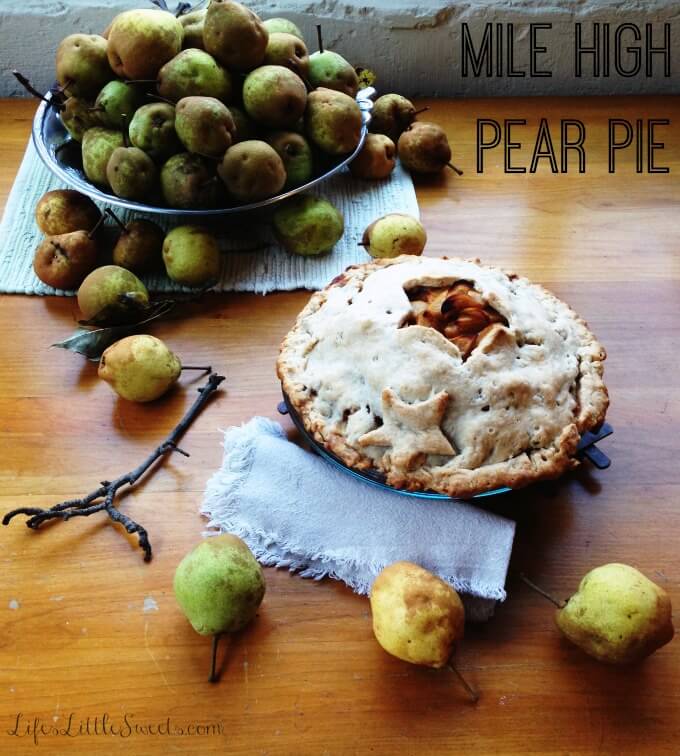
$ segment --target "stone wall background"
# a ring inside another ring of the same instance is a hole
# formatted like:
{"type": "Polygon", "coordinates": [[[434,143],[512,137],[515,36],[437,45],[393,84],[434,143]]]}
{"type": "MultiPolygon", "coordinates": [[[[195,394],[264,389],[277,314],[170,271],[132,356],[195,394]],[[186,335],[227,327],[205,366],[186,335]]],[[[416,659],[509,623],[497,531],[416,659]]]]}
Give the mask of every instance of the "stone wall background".
{"type": "MultiPolygon", "coordinates": [[[[253,2],[248,4],[264,18],[283,15],[297,23],[305,34],[310,52],[316,49],[315,23],[322,23],[325,46],[344,55],[354,64],[370,67],[378,75],[377,88],[383,92],[393,90],[411,96],[467,96],[680,93],[677,74],[672,67],[670,78],[664,78],[660,59],[655,62],[655,76],[627,78],[612,73],[608,78],[573,77],[573,23],[653,23],[658,37],[663,22],[671,23],[672,63],[680,67],[680,2],[676,0],[500,0],[470,0],[452,5],[428,0],[417,4],[408,0],[378,0],[376,7],[333,0],[280,0],[276,3],[253,2]],[[540,58],[553,72],[552,78],[462,78],[460,74],[461,23],[468,22],[475,40],[480,40],[485,23],[514,23],[517,41],[516,67],[527,68],[529,23],[553,23],[552,31],[541,33],[551,53],[540,58]]],[[[44,92],[53,81],[54,52],[61,38],[76,31],[101,32],[116,13],[132,7],[146,7],[142,0],[0,0],[0,96],[25,96],[11,75],[12,67],[21,70],[44,92]]]]}

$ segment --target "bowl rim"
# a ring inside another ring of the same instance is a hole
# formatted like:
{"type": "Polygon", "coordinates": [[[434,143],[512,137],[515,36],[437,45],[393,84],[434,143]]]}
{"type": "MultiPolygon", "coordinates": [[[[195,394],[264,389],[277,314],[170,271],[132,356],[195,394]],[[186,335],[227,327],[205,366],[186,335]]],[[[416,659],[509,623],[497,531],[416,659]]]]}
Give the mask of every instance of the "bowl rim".
{"type": "MultiPolygon", "coordinates": [[[[251,203],[224,208],[192,209],[173,208],[145,204],[107,193],[90,182],[86,179],[63,167],[55,158],[55,153],[47,146],[44,136],[44,124],[52,106],[51,101],[54,95],[51,89],[46,93],[34,115],[31,134],[33,143],[42,162],[50,171],[70,187],[82,192],[91,198],[119,207],[134,211],[162,215],[203,217],[208,216],[233,215],[270,207],[298,194],[308,191],[339,172],[355,158],[363,147],[367,136],[376,89],[371,86],[358,91],[355,99],[361,111],[362,124],[359,142],[356,148],[338,164],[325,173],[300,186],[266,199],[251,203]]],[[[62,145],[74,141],[67,133],[67,137],[62,145]]]]}

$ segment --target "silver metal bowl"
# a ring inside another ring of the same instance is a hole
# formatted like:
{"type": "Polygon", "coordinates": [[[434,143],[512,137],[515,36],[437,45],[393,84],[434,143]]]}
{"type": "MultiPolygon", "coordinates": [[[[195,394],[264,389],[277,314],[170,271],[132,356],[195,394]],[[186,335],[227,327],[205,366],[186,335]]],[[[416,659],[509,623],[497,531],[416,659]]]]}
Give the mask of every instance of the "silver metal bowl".
{"type": "MultiPolygon", "coordinates": [[[[50,171],[71,187],[94,199],[134,211],[167,215],[198,216],[216,216],[228,214],[237,214],[274,205],[292,196],[315,187],[339,171],[356,157],[365,142],[373,104],[372,98],[377,92],[370,86],[358,92],[356,99],[362,114],[362,126],[359,144],[353,152],[331,167],[326,172],[303,185],[259,202],[209,209],[196,209],[190,210],[150,205],[121,198],[102,190],[88,180],[83,172],[80,145],[71,138],[62,123],[57,110],[46,101],[42,101],[33,119],[32,138],[40,158],[50,171]]],[[[49,100],[52,94],[48,93],[44,96],[49,100]]]]}

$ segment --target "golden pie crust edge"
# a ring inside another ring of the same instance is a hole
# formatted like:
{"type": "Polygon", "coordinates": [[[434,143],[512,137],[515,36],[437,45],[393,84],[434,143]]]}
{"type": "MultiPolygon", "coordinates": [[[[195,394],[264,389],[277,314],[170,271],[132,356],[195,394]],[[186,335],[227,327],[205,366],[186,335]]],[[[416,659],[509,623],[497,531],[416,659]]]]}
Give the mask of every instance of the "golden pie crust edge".
{"type": "MultiPolygon", "coordinates": [[[[412,491],[430,491],[442,493],[454,498],[468,498],[477,494],[503,487],[518,489],[540,480],[554,479],[581,464],[575,456],[580,438],[585,432],[597,428],[604,420],[609,403],[608,392],[603,380],[606,351],[589,329],[587,324],[573,309],[542,286],[493,266],[482,265],[478,259],[467,259],[481,268],[500,272],[509,279],[517,279],[541,292],[543,296],[570,312],[580,338],[578,386],[578,413],[548,447],[526,451],[508,460],[475,468],[441,472],[422,467],[407,471],[396,469],[382,469],[387,484],[395,488],[412,491]]],[[[322,307],[330,289],[355,281],[365,280],[371,273],[388,266],[433,258],[404,255],[396,258],[375,260],[364,264],[352,265],[334,279],[323,289],[314,293],[297,318],[294,325],[282,342],[276,368],[283,390],[308,431],[315,441],[331,452],[349,467],[361,471],[377,469],[372,460],[347,442],[343,436],[329,432],[324,423],[310,419],[311,400],[308,392],[300,390],[295,364],[296,360],[291,358],[291,350],[295,350],[295,334],[307,317],[322,307]]],[[[454,262],[461,260],[443,257],[454,262]]]]}

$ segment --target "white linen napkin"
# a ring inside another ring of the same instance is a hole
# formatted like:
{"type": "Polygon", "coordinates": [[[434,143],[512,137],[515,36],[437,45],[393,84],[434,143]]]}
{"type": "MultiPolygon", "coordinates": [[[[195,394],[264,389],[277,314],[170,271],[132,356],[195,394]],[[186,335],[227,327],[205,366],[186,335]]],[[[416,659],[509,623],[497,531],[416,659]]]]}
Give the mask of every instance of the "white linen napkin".
{"type": "Polygon", "coordinates": [[[341,580],[357,593],[367,594],[376,576],[385,566],[401,559],[415,562],[437,574],[463,595],[469,620],[482,621],[492,615],[495,602],[505,600],[504,584],[515,530],[514,522],[461,501],[416,499],[380,489],[342,472],[321,458],[289,441],[279,423],[257,416],[242,426],[229,428],[224,434],[224,456],[221,468],[209,479],[201,511],[209,520],[209,527],[223,532],[228,531],[244,539],[260,562],[269,566],[286,567],[304,577],[319,579],[327,576],[341,580]]]}

